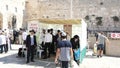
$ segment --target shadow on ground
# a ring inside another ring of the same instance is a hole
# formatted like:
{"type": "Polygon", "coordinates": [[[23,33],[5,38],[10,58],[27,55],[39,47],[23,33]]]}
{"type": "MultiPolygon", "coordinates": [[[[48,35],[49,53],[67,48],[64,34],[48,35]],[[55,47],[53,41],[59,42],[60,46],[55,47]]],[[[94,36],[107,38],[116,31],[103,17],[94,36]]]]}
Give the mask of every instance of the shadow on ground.
{"type": "MultiPolygon", "coordinates": [[[[48,59],[42,60],[44,59],[37,59],[36,57],[35,62],[31,62],[27,64],[26,63],[26,58],[23,58],[17,57],[17,51],[16,53],[2,57],[0,57],[0,62],[2,62],[4,64],[12,64],[25,65],[33,66],[38,67],[51,68],[56,68],[56,66],[54,62],[54,57],[52,57],[48,59]]],[[[15,51],[14,49],[13,51],[15,51]]],[[[2,55],[2,54],[1,53],[1,55],[2,55]]]]}
{"type": "Polygon", "coordinates": [[[98,57],[95,55],[86,55],[85,58],[96,59],[98,57]]]}

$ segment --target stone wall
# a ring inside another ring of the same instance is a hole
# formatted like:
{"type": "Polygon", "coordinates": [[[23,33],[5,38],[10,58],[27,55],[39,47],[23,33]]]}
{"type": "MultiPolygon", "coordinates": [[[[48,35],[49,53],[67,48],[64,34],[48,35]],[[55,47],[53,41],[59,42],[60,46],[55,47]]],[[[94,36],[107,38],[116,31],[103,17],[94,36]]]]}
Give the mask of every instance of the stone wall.
{"type": "Polygon", "coordinates": [[[106,48],[106,55],[113,56],[119,56],[120,58],[120,43],[119,42],[120,40],[110,40],[110,45],[107,45],[106,48]]]}
{"type": "MultiPolygon", "coordinates": [[[[120,58],[120,43],[119,42],[120,40],[115,40],[109,39],[110,43],[109,45],[106,45],[106,55],[111,56],[119,56],[120,58]]],[[[95,37],[89,37],[89,42],[90,40],[89,45],[90,49],[93,49],[94,45],[94,44],[96,41],[95,42],[95,37]]]]}
{"type": "Polygon", "coordinates": [[[96,17],[102,17],[102,26],[99,26],[100,29],[104,27],[103,31],[104,30],[111,30],[115,27],[119,27],[120,25],[120,21],[116,22],[115,23],[111,17],[116,16],[120,19],[120,8],[119,10],[120,6],[120,0],[73,0],[72,5],[71,7],[71,0],[28,0],[28,4],[26,5],[28,5],[26,9],[28,10],[27,13],[28,11],[28,16],[29,18],[27,19],[34,18],[62,18],[64,19],[71,18],[71,14],[72,14],[72,18],[81,18],[85,19],[86,16],[89,16],[90,17],[89,20],[86,20],[87,24],[88,22],[88,27],[90,30],[94,30],[95,29],[99,27],[96,24],[97,20],[96,22],[96,17]],[[108,27],[109,25],[109,29],[108,27]]]}

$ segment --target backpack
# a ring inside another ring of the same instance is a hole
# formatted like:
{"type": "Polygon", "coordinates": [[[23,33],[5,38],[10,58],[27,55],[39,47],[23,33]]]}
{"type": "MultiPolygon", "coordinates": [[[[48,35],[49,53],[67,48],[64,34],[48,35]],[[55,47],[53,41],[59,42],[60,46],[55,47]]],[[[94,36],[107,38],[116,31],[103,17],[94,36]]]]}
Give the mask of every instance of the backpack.
{"type": "Polygon", "coordinates": [[[18,53],[18,57],[25,57],[25,55],[23,51],[22,53],[22,48],[19,48],[18,53]]]}

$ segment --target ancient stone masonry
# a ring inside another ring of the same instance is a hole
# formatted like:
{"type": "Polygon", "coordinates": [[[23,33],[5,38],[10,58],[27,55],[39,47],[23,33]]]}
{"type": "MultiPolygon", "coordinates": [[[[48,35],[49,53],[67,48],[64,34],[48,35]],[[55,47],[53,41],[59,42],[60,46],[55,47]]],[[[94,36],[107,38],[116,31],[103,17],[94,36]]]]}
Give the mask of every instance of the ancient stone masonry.
{"type": "Polygon", "coordinates": [[[65,19],[66,18],[70,18],[71,14],[71,10],[72,12],[72,18],[82,18],[86,20],[87,23],[88,23],[88,27],[90,30],[94,30],[98,28],[96,27],[100,27],[101,30],[118,30],[120,26],[120,21],[114,22],[115,21],[111,18],[114,16],[118,16],[116,17],[120,18],[120,8],[119,10],[120,6],[120,0],[28,0],[27,7],[26,6],[28,18],[29,19],[46,18],[61,18],[65,19]],[[102,22],[101,20],[102,25],[97,26],[97,23],[96,18],[98,17],[102,17],[102,22]],[[89,20],[87,20],[84,18],[87,16],[89,16],[89,20]],[[106,26],[109,26],[109,28],[107,27],[106,29],[106,26]]]}

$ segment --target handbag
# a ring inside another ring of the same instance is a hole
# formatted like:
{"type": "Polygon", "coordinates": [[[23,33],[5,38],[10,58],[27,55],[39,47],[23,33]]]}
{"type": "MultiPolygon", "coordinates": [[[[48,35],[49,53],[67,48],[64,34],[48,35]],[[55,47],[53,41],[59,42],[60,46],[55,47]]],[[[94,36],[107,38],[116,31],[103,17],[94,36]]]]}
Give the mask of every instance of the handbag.
{"type": "Polygon", "coordinates": [[[74,51],[75,60],[79,60],[80,58],[80,48],[76,49],[74,51]]]}

